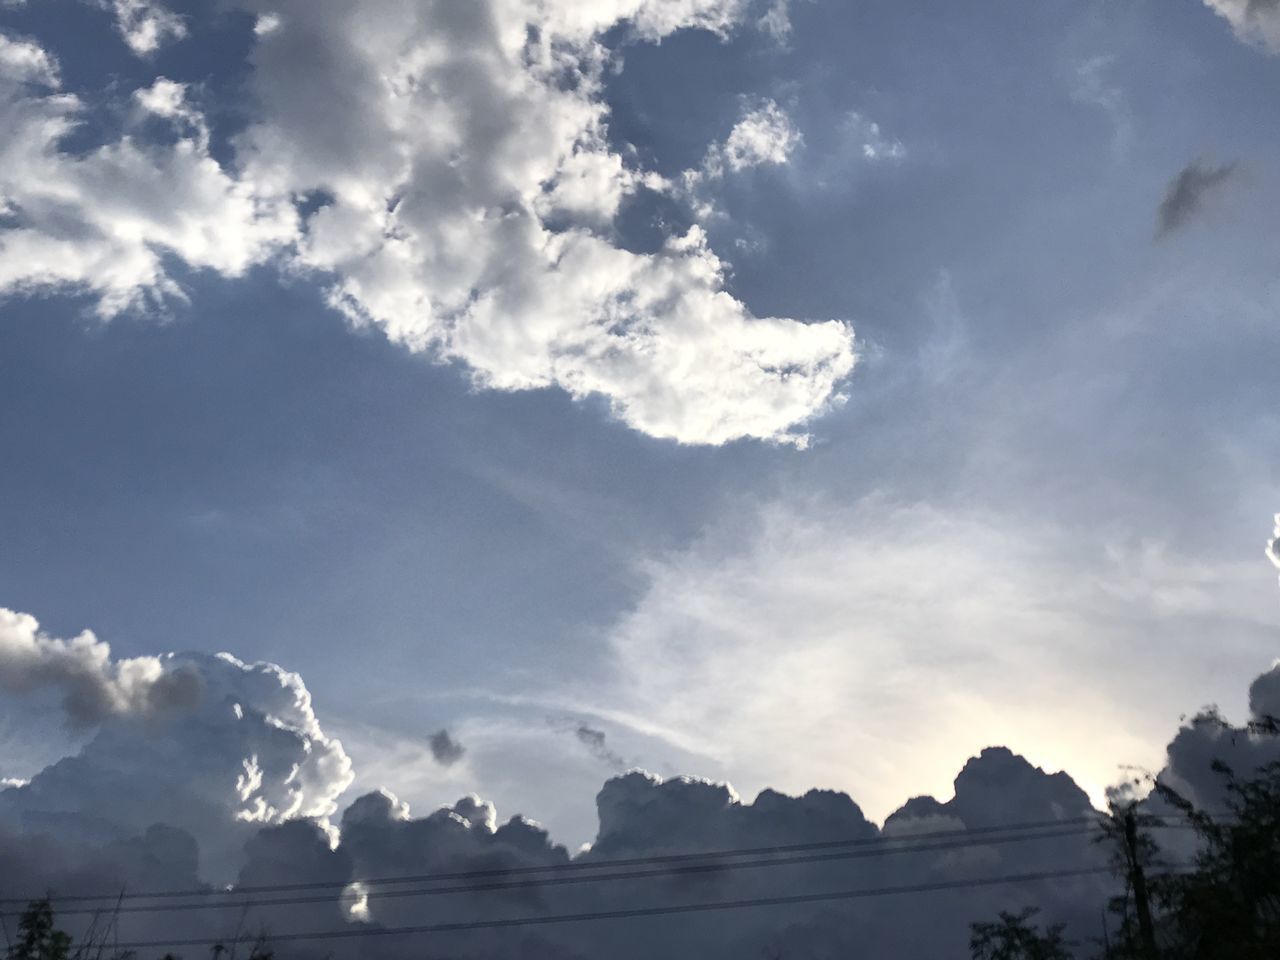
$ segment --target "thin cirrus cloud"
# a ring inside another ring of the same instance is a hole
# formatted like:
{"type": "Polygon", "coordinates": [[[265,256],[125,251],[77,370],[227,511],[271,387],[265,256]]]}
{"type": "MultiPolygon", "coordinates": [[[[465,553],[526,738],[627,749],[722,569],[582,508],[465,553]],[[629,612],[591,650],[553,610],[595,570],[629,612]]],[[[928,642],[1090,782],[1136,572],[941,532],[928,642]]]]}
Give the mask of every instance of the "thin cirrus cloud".
{"type": "Polygon", "coordinates": [[[1154,762],[1166,733],[1158,718],[1177,715],[1207,695],[1226,703],[1233,690],[1203,690],[1203,676],[1222,666],[1222,654],[1202,646],[1207,623],[1234,637],[1231,660],[1235,674],[1255,672],[1273,646],[1274,589],[1257,575],[1257,561],[1201,563],[1155,540],[1117,543],[1085,553],[1051,520],[1022,529],[981,511],[943,511],[874,497],[854,505],[770,503],[708,531],[703,541],[648,566],[649,587],[610,632],[617,668],[606,702],[696,740],[696,752],[733,770],[741,786],[797,789],[815,779],[853,792],[873,816],[884,815],[904,793],[939,790],[939,781],[978,743],[1003,743],[1043,765],[1068,769],[1098,799],[1121,764],[1154,762]],[[1151,635],[1158,634],[1168,657],[1149,663],[1151,635]],[[1149,680],[1138,690],[1126,678],[1139,675],[1149,680]],[[1112,673],[1099,677],[1097,663],[1106,661],[1112,673]]]}
{"type": "MultiPolygon", "coordinates": [[[[185,293],[166,267],[167,257],[232,278],[256,264],[275,261],[324,285],[330,304],[357,325],[374,325],[408,349],[463,363],[478,386],[502,391],[558,387],[578,398],[602,396],[614,416],[644,434],[691,444],[720,444],[747,437],[804,446],[807,424],[841,399],[840,386],[857,361],[852,331],[845,323],[755,316],[724,288],[724,266],[697,225],[646,255],[615,246],[608,231],[624,199],[642,184],[663,188],[659,179],[630,165],[608,145],[603,32],[625,21],[638,37],[657,40],[680,28],[728,31],[750,6],[734,0],[623,0],[606,6],[502,0],[462,5],[405,5],[386,0],[357,7],[246,0],[238,5],[258,16],[251,83],[259,114],[234,141],[235,164],[223,167],[210,153],[207,125],[188,88],[162,78],[135,93],[131,125],[122,138],[75,157],[61,151],[60,139],[90,117],[95,106],[60,89],[55,58],[29,41],[7,37],[0,48],[0,112],[10,135],[1,149],[0,186],[10,221],[0,232],[0,293],[64,288],[92,293],[99,316],[162,308],[185,293]],[[173,143],[148,143],[142,128],[157,121],[173,127],[173,143]]],[[[723,167],[784,161],[795,135],[776,106],[738,127],[716,156],[723,167]]],[[[120,27],[137,51],[176,37],[159,7],[120,2],[120,27]]]]}

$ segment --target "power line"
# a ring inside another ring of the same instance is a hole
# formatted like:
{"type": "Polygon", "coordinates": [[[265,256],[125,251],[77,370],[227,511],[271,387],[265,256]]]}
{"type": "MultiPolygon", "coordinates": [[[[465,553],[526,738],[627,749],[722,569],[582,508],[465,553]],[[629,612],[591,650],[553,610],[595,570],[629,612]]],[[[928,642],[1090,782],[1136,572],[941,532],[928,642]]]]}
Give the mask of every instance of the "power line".
{"type": "Polygon", "coordinates": [[[183,898],[300,891],[316,889],[341,889],[356,881],[367,887],[392,884],[497,878],[537,874],[553,874],[649,865],[686,863],[715,858],[797,853],[842,848],[854,849],[884,845],[904,845],[921,840],[997,836],[1009,833],[1101,823],[1104,818],[1100,815],[918,833],[909,835],[864,837],[814,842],[592,861],[580,860],[536,866],[520,866],[363,879],[358,877],[347,880],[254,885],[223,889],[195,889],[124,893],[120,891],[95,895],[48,897],[40,895],[0,899],[0,905],[24,905],[34,900],[47,899],[53,904],[127,900],[183,898]]]}
{"type": "MultiPolygon", "coordinates": [[[[1071,829],[875,849],[864,849],[745,860],[668,866],[657,869],[620,871],[597,874],[579,874],[418,889],[406,889],[378,891],[378,899],[386,899],[500,891],[610,881],[661,878],[748,869],[845,861],[853,859],[954,850],[975,846],[1085,836],[1089,831],[1078,828],[1071,829]]],[[[334,902],[334,894],[314,896],[187,903],[172,903],[124,906],[112,909],[112,913],[153,913],[208,909],[244,909],[334,902]]],[[[99,914],[104,908],[79,908],[59,911],[61,916],[99,914]]]]}
{"type": "MultiPolygon", "coordinates": [[[[630,919],[665,915],[762,908],[914,894],[1081,877],[1111,872],[1109,867],[1096,867],[909,885],[725,901],[706,902],[567,914],[452,922],[400,927],[363,927],[338,930],[298,932],[269,936],[271,943],[307,940],[330,940],[382,936],[403,936],[611,920],[630,919]]],[[[124,942],[117,945],[120,950],[139,950],[172,947],[208,946],[209,938],[124,942]]]]}

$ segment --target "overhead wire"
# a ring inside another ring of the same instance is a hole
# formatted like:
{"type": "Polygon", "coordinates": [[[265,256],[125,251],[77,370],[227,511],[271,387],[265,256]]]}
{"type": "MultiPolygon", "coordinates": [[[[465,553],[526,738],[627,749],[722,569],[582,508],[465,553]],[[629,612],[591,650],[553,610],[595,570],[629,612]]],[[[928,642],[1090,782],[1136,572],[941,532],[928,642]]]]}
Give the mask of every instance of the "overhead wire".
{"type": "MultiPolygon", "coordinates": [[[[1110,872],[1110,867],[1095,867],[1019,874],[898,886],[822,892],[735,900],[702,902],[609,910],[464,921],[453,921],[419,925],[394,927],[354,926],[338,930],[293,932],[270,935],[271,944],[308,940],[330,940],[435,934],[640,918],[646,917],[845,901],[890,896],[914,895],[951,890],[1084,877],[1110,872]]],[[[117,947],[122,950],[133,950],[201,946],[209,945],[209,938],[199,938],[121,942],[117,947]]]]}
{"type": "MultiPolygon", "coordinates": [[[[1090,831],[1076,827],[1069,829],[889,847],[878,849],[860,849],[730,861],[671,865],[647,870],[629,870],[493,881],[450,886],[372,891],[360,890],[361,894],[374,894],[379,900],[550,887],[574,884],[667,878],[741,870],[840,862],[856,859],[956,850],[971,847],[1086,836],[1090,831]]],[[[334,902],[335,895],[207,901],[189,903],[133,904],[112,909],[113,913],[154,913],[209,909],[245,909],[334,902]]],[[[58,911],[62,916],[96,914],[103,909],[82,907],[58,911]]],[[[343,887],[363,886],[363,882],[355,881],[343,887]]]]}
{"type": "Polygon", "coordinates": [[[253,893],[276,893],[320,889],[343,889],[355,881],[366,887],[397,884],[512,877],[526,875],[597,871],[636,866],[689,863],[707,859],[775,855],[844,848],[855,849],[867,847],[905,845],[922,840],[989,837],[1028,831],[1100,824],[1104,818],[1096,815],[1070,818],[947,830],[931,831],[893,836],[860,837],[792,844],[723,849],[675,854],[593,860],[576,860],[553,864],[516,866],[367,878],[355,877],[343,880],[235,886],[226,888],[207,888],[129,892],[115,891],[108,893],[44,897],[40,895],[0,898],[0,906],[26,904],[33,900],[48,899],[51,904],[61,904],[124,900],[184,898],[215,896],[229,897],[253,893]]]}

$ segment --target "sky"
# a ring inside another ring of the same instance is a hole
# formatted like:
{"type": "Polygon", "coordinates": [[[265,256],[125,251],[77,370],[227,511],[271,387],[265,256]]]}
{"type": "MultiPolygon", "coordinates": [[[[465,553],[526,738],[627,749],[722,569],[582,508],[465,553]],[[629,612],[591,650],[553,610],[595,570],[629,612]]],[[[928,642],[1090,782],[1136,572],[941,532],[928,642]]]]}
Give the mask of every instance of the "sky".
{"type": "Polygon", "coordinates": [[[1280,9],[1254,0],[1050,0],[908,5],[890,0],[484,0],[191,0],[7,0],[0,11],[0,554],[0,776],[24,782],[64,757],[85,759],[123,717],[186,750],[196,719],[171,719],[195,688],[284,690],[318,767],[316,795],[265,797],[258,821],[329,815],[381,787],[423,814],[471,794],[538,821],[572,851],[597,837],[599,784],[632,768],[731,783],[738,794],[843,790],[878,824],[912,796],[950,796],[954,775],[986,747],[1004,746],[1046,772],[1067,771],[1094,804],[1133,767],[1160,770],[1181,720],[1212,703],[1237,723],[1249,718],[1249,685],[1280,657],[1280,592],[1262,549],[1280,505],[1279,276],[1280,9]]]}

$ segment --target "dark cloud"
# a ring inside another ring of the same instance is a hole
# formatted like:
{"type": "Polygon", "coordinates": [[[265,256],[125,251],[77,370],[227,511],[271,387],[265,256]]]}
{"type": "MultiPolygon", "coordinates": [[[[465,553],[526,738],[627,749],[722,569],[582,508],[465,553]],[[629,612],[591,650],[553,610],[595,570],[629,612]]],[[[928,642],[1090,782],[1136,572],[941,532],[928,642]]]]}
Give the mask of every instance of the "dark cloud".
{"type": "Polygon", "coordinates": [[[576,737],[580,743],[584,745],[593,756],[617,770],[622,770],[631,765],[621,755],[609,747],[607,743],[607,736],[605,732],[585,724],[580,724],[574,731],[576,737]]]}
{"type": "Polygon", "coordinates": [[[465,747],[451,735],[447,729],[442,729],[431,735],[429,739],[429,744],[432,755],[437,762],[445,766],[450,766],[458,762],[465,754],[465,747]]]}
{"type": "MultiPolygon", "coordinates": [[[[247,666],[232,658],[188,655],[173,662],[201,678],[200,708],[189,712],[109,718],[82,751],[38,773],[29,784],[0,791],[0,898],[146,890],[201,890],[230,881],[243,890],[227,904],[201,911],[125,911],[109,922],[121,943],[203,938],[211,944],[234,934],[347,931],[350,939],[276,942],[280,958],[403,960],[422,955],[484,957],[494,960],[560,960],[606,956],[620,960],[856,955],[866,960],[965,955],[970,922],[1033,906],[1080,942],[1097,935],[1099,914],[1114,890],[1103,850],[1079,821],[1091,812],[1088,798],[1066,773],[1046,772],[1005,748],[987,748],[963,765],[949,798],[915,797],[877,826],[847,794],[816,789],[796,797],[767,789],[747,803],[728,784],[631,772],[607,780],[596,797],[598,827],[593,844],[573,855],[524,815],[501,821],[494,806],[474,795],[418,817],[385,789],[359,797],[332,825],[333,802],[349,781],[345,753],[322,733],[302,679],[270,665],[247,666]],[[585,914],[850,891],[889,891],[925,886],[934,892],[791,903],[782,907],[433,933],[429,936],[376,936],[378,929],[585,914]],[[686,854],[818,845],[831,857],[744,866],[689,861],[686,854]],[[585,865],[680,855],[680,870],[648,864],[647,875],[599,879],[585,865]],[[1026,823],[1064,824],[1050,835],[1016,838],[985,830],[1026,823]],[[1073,876],[986,885],[973,881],[1065,871],[1073,876]],[[449,892],[424,892],[422,876],[450,873],[449,892]],[[543,869],[583,864],[551,884],[543,869]],[[883,838],[912,849],[885,852],[883,838]]],[[[1211,810],[1224,800],[1212,762],[1222,760],[1243,774],[1280,756],[1280,743],[1205,713],[1184,727],[1170,745],[1161,780],[1211,810]]],[[[606,762],[622,765],[604,730],[578,720],[560,728],[606,762]]],[[[1255,719],[1280,710],[1279,667],[1255,681],[1249,696],[1255,719]]],[[[437,758],[461,755],[461,745],[444,729],[430,739],[437,758]]],[[[95,918],[68,905],[61,922],[83,937],[95,918]]]]}
{"type": "Polygon", "coordinates": [[[1202,208],[1209,195],[1228,181],[1237,172],[1237,164],[1233,162],[1217,166],[1209,165],[1198,159],[1190,163],[1174,177],[1167,189],[1158,211],[1157,238],[1162,238],[1186,225],[1202,208]]]}

